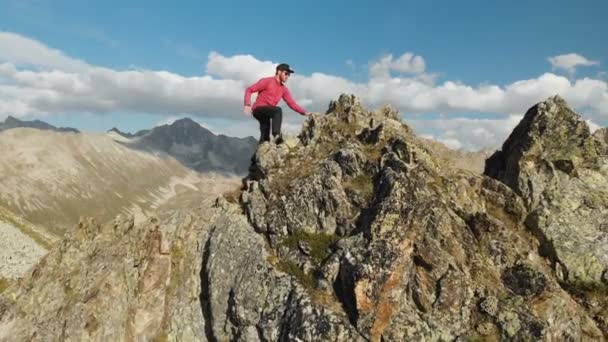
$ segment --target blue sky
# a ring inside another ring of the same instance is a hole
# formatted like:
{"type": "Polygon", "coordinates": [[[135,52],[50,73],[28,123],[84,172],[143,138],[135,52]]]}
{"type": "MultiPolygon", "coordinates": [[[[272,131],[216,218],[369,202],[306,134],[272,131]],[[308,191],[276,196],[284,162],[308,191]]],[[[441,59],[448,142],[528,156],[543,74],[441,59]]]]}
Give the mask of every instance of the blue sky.
{"type": "MultiPolygon", "coordinates": [[[[560,92],[577,111],[596,124],[604,126],[608,123],[607,57],[608,1],[513,1],[501,4],[485,1],[430,1],[424,2],[390,1],[377,2],[365,1],[252,2],[232,1],[216,2],[180,1],[178,5],[165,1],[87,1],[0,0],[1,64],[14,66],[17,71],[0,77],[0,120],[11,112],[24,118],[40,118],[54,124],[101,132],[115,126],[130,132],[189,115],[216,132],[236,135],[256,134],[255,121],[240,114],[244,86],[269,72],[276,63],[287,62],[298,72],[289,85],[296,100],[312,110],[321,111],[326,108],[328,100],[341,92],[355,91],[370,108],[387,103],[398,108],[420,134],[432,136],[453,146],[471,149],[497,145],[527,108],[551,94],[560,92]],[[65,90],[59,71],[78,78],[74,84],[86,83],[91,92],[102,88],[103,97],[65,90]],[[21,72],[47,73],[56,70],[54,78],[44,73],[46,87],[43,93],[37,85],[23,85],[21,72]],[[104,76],[90,77],[89,68],[105,68],[104,76]],[[163,95],[155,94],[155,89],[164,88],[168,89],[163,95]],[[466,133],[473,129],[480,133],[475,138],[466,133]],[[135,77],[142,77],[139,83],[127,84],[135,77]],[[204,95],[188,94],[188,90],[208,93],[204,95]],[[75,69],[71,62],[87,64],[75,69]],[[403,86],[394,90],[394,81],[403,86]],[[116,94],[103,86],[114,87],[116,94]],[[21,53],[6,51],[19,48],[21,53]],[[205,76],[217,82],[206,82],[205,76]]],[[[302,119],[287,110],[286,128],[296,130],[302,119]]]]}

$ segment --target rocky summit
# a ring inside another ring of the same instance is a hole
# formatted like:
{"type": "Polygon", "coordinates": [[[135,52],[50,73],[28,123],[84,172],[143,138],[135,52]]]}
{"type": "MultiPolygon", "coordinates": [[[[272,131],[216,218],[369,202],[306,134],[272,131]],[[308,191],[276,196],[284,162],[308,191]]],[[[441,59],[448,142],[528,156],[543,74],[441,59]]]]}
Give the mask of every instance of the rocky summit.
{"type": "Polygon", "coordinates": [[[484,174],[472,172],[445,158],[438,158],[424,139],[419,139],[390,106],[366,111],[354,96],[342,95],[322,114],[312,114],[299,135],[278,145],[266,143],[259,146],[241,188],[200,207],[166,213],[139,225],[123,216],[104,226],[85,219],[16,285],[12,285],[0,295],[0,340],[13,341],[85,340],[106,341],[425,341],[472,340],[567,341],[605,340],[608,335],[608,287],[606,254],[607,146],[605,130],[591,134],[585,122],[556,96],[531,108],[500,150],[487,160],[484,174]]]}

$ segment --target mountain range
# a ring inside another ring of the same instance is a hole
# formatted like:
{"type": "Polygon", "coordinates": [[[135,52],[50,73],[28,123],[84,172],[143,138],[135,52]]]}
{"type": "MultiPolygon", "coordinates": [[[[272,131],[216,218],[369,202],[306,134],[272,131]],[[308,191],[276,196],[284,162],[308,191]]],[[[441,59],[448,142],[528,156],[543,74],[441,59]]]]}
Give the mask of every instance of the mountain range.
{"type": "Polygon", "coordinates": [[[39,120],[27,121],[23,121],[16,118],[12,116],[8,116],[4,122],[0,123],[0,132],[6,130],[14,128],[34,128],[42,130],[48,130],[60,132],[67,132],[80,133],[77,129],[67,127],[60,127],[58,128],[45,122],[39,120]]]}
{"type": "Polygon", "coordinates": [[[227,175],[200,173],[185,166],[173,157],[165,154],[159,155],[128,147],[106,134],[81,133],[77,134],[27,128],[14,128],[0,133],[0,175],[0,205],[36,224],[43,226],[59,236],[78,223],[79,216],[91,216],[101,222],[109,220],[121,212],[145,215],[151,209],[155,209],[177,194],[191,191],[198,192],[208,187],[214,178],[218,186],[228,179],[238,179],[237,175],[227,175]]]}
{"type": "Polygon", "coordinates": [[[125,142],[125,146],[151,152],[158,152],[165,153],[175,158],[188,167],[200,172],[207,172],[212,171],[244,175],[247,171],[251,157],[254,153],[257,146],[257,140],[252,137],[242,138],[229,137],[224,135],[216,135],[191,119],[185,118],[174,121],[171,125],[157,126],[150,130],[140,131],[133,135],[116,132],[129,140],[125,142]]]}
{"type": "MultiPolygon", "coordinates": [[[[141,130],[135,133],[124,132],[115,127],[107,131],[115,137],[121,137],[120,141],[128,147],[155,153],[166,154],[173,157],[189,168],[199,172],[220,172],[228,174],[244,175],[247,170],[250,156],[254,153],[258,141],[252,137],[240,138],[216,135],[190,118],[184,118],[175,121],[171,124],[167,124],[148,129],[141,130]]],[[[77,129],[62,127],[58,128],[40,120],[24,121],[8,116],[0,126],[0,131],[16,128],[33,128],[52,131],[80,133],[77,129]]]]}
{"type": "Polygon", "coordinates": [[[531,107],[503,145],[486,160],[482,174],[456,164],[420,138],[390,106],[367,111],[353,95],[343,95],[331,103],[326,115],[311,114],[297,137],[289,137],[280,145],[265,143],[257,147],[249,172],[238,187],[218,198],[175,206],[139,222],[127,212],[102,225],[86,217],[16,284],[12,284],[0,294],[0,340],[251,341],[503,341],[600,341],[608,339],[608,268],[605,219],[608,208],[608,145],[606,128],[591,133],[586,122],[557,95],[531,107]]]}

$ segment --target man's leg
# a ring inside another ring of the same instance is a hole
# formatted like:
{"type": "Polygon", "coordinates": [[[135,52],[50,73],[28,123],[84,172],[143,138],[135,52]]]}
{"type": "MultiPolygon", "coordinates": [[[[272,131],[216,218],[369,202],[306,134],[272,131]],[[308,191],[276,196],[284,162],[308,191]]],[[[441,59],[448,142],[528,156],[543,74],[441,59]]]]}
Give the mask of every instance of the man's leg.
{"type": "Polygon", "coordinates": [[[254,117],[259,121],[260,127],[260,138],[259,142],[261,143],[266,141],[270,141],[270,119],[271,115],[267,112],[269,107],[258,107],[252,113],[254,117]]]}
{"type": "Polygon", "coordinates": [[[282,111],[281,107],[277,107],[279,106],[273,108],[272,115],[272,134],[275,138],[281,136],[282,115],[282,111]]]}

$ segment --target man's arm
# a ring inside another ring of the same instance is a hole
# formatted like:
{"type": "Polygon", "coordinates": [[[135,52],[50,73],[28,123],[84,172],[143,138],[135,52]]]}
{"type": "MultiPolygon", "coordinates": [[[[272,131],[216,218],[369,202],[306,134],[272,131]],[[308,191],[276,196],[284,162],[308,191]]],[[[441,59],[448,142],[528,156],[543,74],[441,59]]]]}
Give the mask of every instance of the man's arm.
{"type": "Polygon", "coordinates": [[[298,105],[292,97],[289,90],[285,88],[283,96],[283,98],[290,108],[295,111],[301,114],[302,115],[306,115],[306,113],[307,113],[305,109],[298,105]]]}
{"type": "Polygon", "coordinates": [[[252,93],[258,92],[266,88],[266,87],[268,83],[268,79],[266,78],[262,78],[257,82],[246,89],[244,99],[244,105],[247,107],[251,105],[251,97],[252,93]]]}

